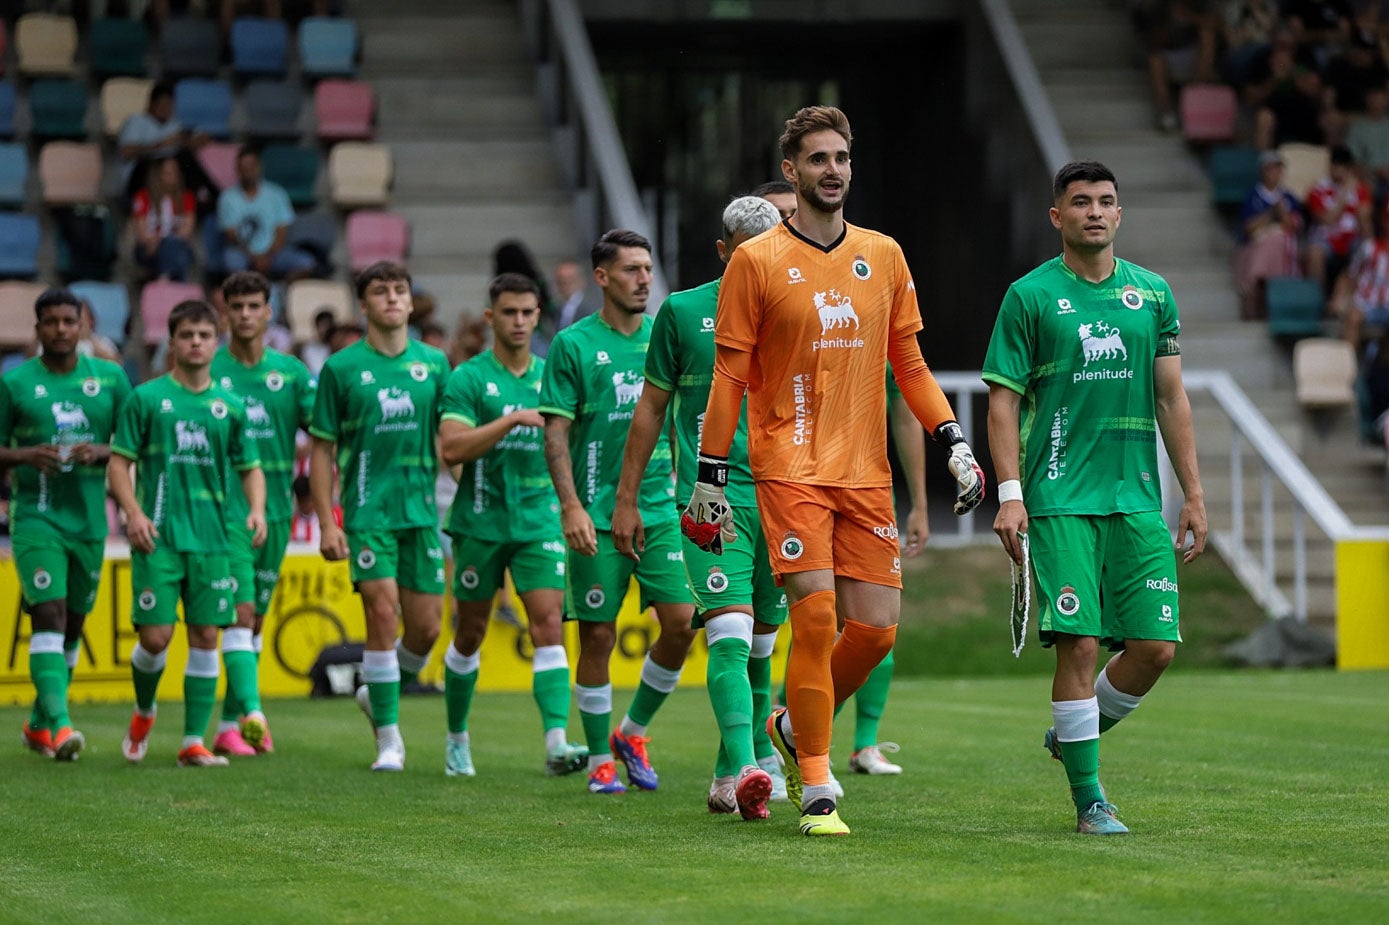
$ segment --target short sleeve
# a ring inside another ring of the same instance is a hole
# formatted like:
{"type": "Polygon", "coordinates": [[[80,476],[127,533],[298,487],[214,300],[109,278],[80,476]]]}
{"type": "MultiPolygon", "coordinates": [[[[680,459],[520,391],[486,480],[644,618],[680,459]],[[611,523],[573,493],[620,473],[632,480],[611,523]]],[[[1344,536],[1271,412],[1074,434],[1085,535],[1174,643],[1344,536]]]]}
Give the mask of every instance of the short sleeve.
{"type": "Polygon", "coordinates": [[[340,427],[338,401],[338,375],[332,364],[325,364],[320,373],[309,430],[310,434],[321,439],[336,442],[340,435],[340,427]]]}
{"type": "Polygon", "coordinates": [[[1003,299],[985,357],[982,378],[987,382],[999,384],[1019,393],[1025,393],[1031,380],[1032,366],[1032,338],[1025,305],[1015,287],[1010,287],[1003,299]]]}
{"type": "Polygon", "coordinates": [[[745,352],[753,352],[762,318],[764,289],[761,268],[747,248],[739,247],[734,251],[725,271],[720,287],[715,324],[715,339],[717,344],[735,348],[745,352]]]}
{"type": "Polygon", "coordinates": [[[542,413],[555,414],[572,420],[576,418],[581,399],[581,372],[572,338],[561,333],[553,343],[543,371],[538,410],[542,413]]]}
{"type": "Polygon", "coordinates": [[[1178,336],[1180,332],[1180,323],[1175,298],[1170,288],[1164,281],[1161,285],[1162,299],[1159,309],[1158,326],[1158,336],[1155,351],[1155,357],[1175,356],[1180,355],[1178,336]]]}
{"type": "Polygon", "coordinates": [[[128,378],[123,369],[116,366],[112,384],[112,421],[118,421],[124,408],[129,402],[132,392],[132,387],[128,378]]]}
{"type": "Polygon", "coordinates": [[[668,298],[662,305],[654,319],[644,370],[646,383],[668,392],[674,392],[680,376],[679,359],[679,334],[674,308],[668,298]]]}
{"type": "Polygon", "coordinates": [[[480,416],[477,401],[477,391],[474,386],[470,365],[466,364],[454,370],[449,377],[441,401],[441,420],[451,420],[458,421],[470,427],[476,427],[480,416]]]}
{"type": "Polygon", "coordinates": [[[111,443],[111,452],[132,460],[138,460],[141,448],[147,444],[147,430],[141,393],[135,391],[123,405],[117,418],[116,430],[111,443]]]}

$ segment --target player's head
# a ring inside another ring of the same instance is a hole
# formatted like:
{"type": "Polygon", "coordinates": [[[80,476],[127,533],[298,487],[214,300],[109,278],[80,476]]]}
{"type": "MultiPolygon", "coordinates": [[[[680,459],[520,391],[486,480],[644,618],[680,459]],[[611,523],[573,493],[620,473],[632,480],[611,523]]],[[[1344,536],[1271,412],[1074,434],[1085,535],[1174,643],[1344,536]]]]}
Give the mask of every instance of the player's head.
{"type": "Polygon", "coordinates": [[[779,143],[783,155],[782,170],[785,179],[796,187],[799,209],[807,205],[818,212],[828,214],[841,210],[847,197],[852,173],[850,155],[852,133],[846,115],[836,107],[812,106],[801,109],[787,122],[779,143]]]}
{"type": "Polygon", "coordinates": [[[270,284],[266,277],[256,271],[240,271],[232,274],[225,279],[221,287],[227,323],[233,339],[242,342],[254,341],[263,337],[271,319],[270,296],[270,284]]]}
{"type": "Polygon", "coordinates": [[[379,261],[363,269],[356,277],[355,284],[359,302],[369,326],[385,330],[396,330],[407,326],[413,309],[411,293],[412,279],[405,267],[390,261],[379,261]]]}
{"type": "Polygon", "coordinates": [[[177,304],[169,314],[168,327],[170,339],[170,355],[174,366],[186,371],[205,368],[210,364],[217,345],[217,313],[210,303],[201,299],[190,299],[177,304]]]}
{"type": "Polygon", "coordinates": [[[750,194],[767,200],[777,208],[782,219],[787,219],[793,216],[796,210],[796,194],[795,187],[790,183],[784,180],[773,180],[762,184],[753,189],[750,194]]]}
{"type": "Polygon", "coordinates": [[[489,285],[489,306],[483,314],[493,330],[494,344],[517,348],[528,345],[540,318],[540,297],[539,288],[533,279],[519,273],[508,272],[496,276],[489,285]]]}
{"type": "Polygon", "coordinates": [[[1110,169],[1095,160],[1068,163],[1057,172],[1053,185],[1053,207],[1048,211],[1052,223],[1061,233],[1065,249],[1072,252],[1095,253],[1111,248],[1120,223],[1122,209],[1118,203],[1117,181],[1110,169]]]}
{"type": "Polygon", "coordinates": [[[626,313],[636,315],[645,311],[653,273],[651,246],[648,240],[636,232],[620,229],[613,229],[603,234],[594,245],[591,252],[595,280],[603,291],[605,302],[626,313]]]}
{"type": "Polygon", "coordinates": [[[62,288],[48,288],[41,293],[35,303],[36,336],[45,356],[64,359],[74,351],[81,336],[81,301],[74,293],[62,288]]]}
{"type": "Polygon", "coordinates": [[[744,242],[763,233],[779,224],[782,216],[776,206],[768,200],[756,194],[734,198],[725,208],[722,218],[722,238],[715,243],[721,261],[727,263],[734,250],[744,242]]]}

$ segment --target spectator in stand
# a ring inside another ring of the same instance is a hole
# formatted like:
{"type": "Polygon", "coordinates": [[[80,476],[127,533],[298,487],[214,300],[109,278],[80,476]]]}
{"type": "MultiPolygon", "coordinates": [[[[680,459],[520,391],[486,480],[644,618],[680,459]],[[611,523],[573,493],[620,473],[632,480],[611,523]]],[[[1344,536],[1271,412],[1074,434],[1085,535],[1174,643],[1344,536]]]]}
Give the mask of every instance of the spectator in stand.
{"type": "Polygon", "coordinates": [[[224,269],[229,273],[251,269],[275,279],[293,280],[311,275],[316,267],[316,259],[309,252],[287,244],[288,230],[294,219],[294,212],[287,194],[282,187],[263,178],[261,158],[257,150],[244,146],[238,153],[236,163],[238,184],[222,192],[217,207],[218,221],[227,242],[223,255],[224,269]]]}
{"type": "Polygon", "coordinates": [[[1341,114],[1359,114],[1366,111],[1366,97],[1372,88],[1384,86],[1389,79],[1389,70],[1384,61],[1377,36],[1370,30],[1356,27],[1348,45],[1331,59],[1326,69],[1326,84],[1334,92],[1335,108],[1341,114]]]}
{"type": "Polygon", "coordinates": [[[78,354],[106,360],[120,364],[122,360],[118,346],[108,338],[95,331],[95,317],[90,304],[87,300],[82,299],[79,308],[78,342],[75,348],[78,354]]]}
{"type": "Polygon", "coordinates": [[[451,367],[456,367],[483,352],[489,345],[490,326],[484,318],[465,315],[459,318],[452,340],[446,352],[451,367]]]}
{"type": "Polygon", "coordinates": [[[446,350],[446,331],[442,326],[434,322],[430,321],[421,326],[419,341],[442,350],[446,350]]]}
{"type": "Polygon", "coordinates": [[[1355,23],[1355,9],[1350,0],[1284,0],[1282,7],[1283,17],[1290,29],[1299,49],[1305,49],[1313,55],[1317,69],[1326,68],[1333,54],[1350,41],[1355,23]]]}
{"type": "Polygon", "coordinates": [[[158,82],[151,90],[146,110],[129,117],[122,127],[116,142],[120,162],[121,182],[127,201],[131,198],[146,175],[140,165],[170,157],[178,159],[182,173],[190,187],[210,207],[218,192],[193,153],[210,139],[206,134],[192,132],[175,117],[172,85],[158,82]]]}
{"type": "MultiPolygon", "coordinates": [[[[293,479],[292,488],[294,499],[294,512],[291,522],[289,538],[291,542],[307,543],[317,548],[321,538],[321,529],[316,511],[312,502],[308,475],[298,475],[293,479]]],[[[342,527],[342,512],[335,477],[333,517],[338,526],[342,527]]]]}
{"type": "Polygon", "coordinates": [[[331,308],[324,308],[314,316],[315,339],[303,345],[300,351],[300,358],[313,375],[317,376],[328,356],[333,352],[330,346],[336,323],[335,314],[331,308]]]}
{"type": "Polygon", "coordinates": [[[565,260],[556,265],[554,272],[555,289],[559,306],[557,314],[555,331],[562,330],[578,320],[596,312],[596,307],[587,297],[588,276],[583,272],[578,262],[573,260],[565,260]]]}
{"type": "Polygon", "coordinates": [[[1329,175],[1318,180],[1307,194],[1306,207],[1310,219],[1305,256],[1307,274],[1326,289],[1328,281],[1333,281],[1347,264],[1356,244],[1373,236],[1372,197],[1369,187],[1357,176],[1351,151],[1346,146],[1336,146],[1331,150],[1329,175]]]}
{"type": "Polygon", "coordinates": [[[1235,276],[1240,297],[1242,318],[1252,319],[1263,316],[1262,283],[1269,277],[1295,275],[1299,268],[1298,242],[1302,219],[1297,199],[1283,184],[1285,163],[1277,151],[1266,151],[1259,157],[1260,177],[1247,196],[1241,212],[1241,242],[1235,253],[1235,276]]]}
{"type": "Polygon", "coordinates": [[[433,296],[421,290],[415,289],[412,293],[412,308],[408,327],[409,337],[415,340],[423,340],[423,332],[425,327],[433,323],[434,315],[437,309],[437,304],[433,296]]]}
{"type": "Polygon", "coordinates": [[[1227,48],[1223,68],[1226,79],[1235,87],[1242,87],[1251,82],[1256,73],[1256,64],[1266,58],[1279,24],[1278,10],[1276,0],[1227,0],[1223,5],[1225,25],[1225,43],[1227,48]]]}
{"type": "Polygon", "coordinates": [[[1363,331],[1366,325],[1381,328],[1389,325],[1389,243],[1384,232],[1387,224],[1382,211],[1376,218],[1375,237],[1362,242],[1356,250],[1348,270],[1339,277],[1331,302],[1331,312],[1342,319],[1342,337],[1360,351],[1363,331]]]}
{"type": "Polygon", "coordinates": [[[1268,149],[1290,142],[1320,145],[1327,143],[1330,106],[1320,72],[1309,63],[1299,59],[1282,44],[1276,44],[1270,54],[1271,87],[1263,104],[1256,114],[1255,130],[1257,148],[1268,149]],[[1290,72],[1285,66],[1291,59],[1290,72]]]}
{"type": "Polygon", "coordinates": [[[143,269],[159,278],[181,282],[187,280],[194,261],[193,241],[196,227],[196,204],[193,194],[185,189],[181,169],[175,157],[166,157],[149,163],[147,184],[134,195],[130,222],[135,242],[134,255],[136,261],[143,269]]]}
{"type": "Polygon", "coordinates": [[[1389,190],[1389,86],[1381,85],[1369,88],[1366,94],[1366,114],[1351,125],[1347,133],[1346,144],[1351,150],[1363,179],[1370,183],[1377,197],[1382,199],[1389,190]]]}
{"type": "Polygon", "coordinates": [[[1210,12],[1206,0],[1134,0],[1133,7],[1135,24],[1146,51],[1149,81],[1158,114],[1158,126],[1165,131],[1176,131],[1180,126],[1173,99],[1173,85],[1192,81],[1209,82],[1214,79],[1217,40],[1219,36],[1219,19],[1210,12]]]}
{"type": "Polygon", "coordinates": [[[331,353],[335,353],[362,339],[365,333],[362,324],[356,321],[349,321],[335,324],[330,334],[329,343],[331,353]]]}

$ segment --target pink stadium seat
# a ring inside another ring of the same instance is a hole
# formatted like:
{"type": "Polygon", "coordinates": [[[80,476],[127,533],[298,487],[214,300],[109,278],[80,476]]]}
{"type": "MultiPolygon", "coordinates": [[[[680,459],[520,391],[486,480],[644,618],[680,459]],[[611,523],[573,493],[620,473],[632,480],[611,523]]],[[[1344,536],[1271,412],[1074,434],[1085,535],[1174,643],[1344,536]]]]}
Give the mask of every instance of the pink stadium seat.
{"type": "Polygon", "coordinates": [[[1180,99],[1181,121],[1184,136],[1188,141],[1204,143],[1231,141],[1235,136],[1235,126],[1238,102],[1234,89],[1226,85],[1214,84],[1189,84],[1183,87],[1180,99]]]}
{"type": "Polygon", "coordinates": [[[374,93],[370,84],[360,81],[329,79],[320,82],[315,89],[315,110],[318,127],[318,137],[327,140],[339,140],[346,139],[369,140],[374,137],[374,120],[375,106],[374,93]]]}
{"type": "Polygon", "coordinates": [[[398,214],[372,210],[358,210],[349,215],[346,225],[346,237],[352,271],[356,272],[375,262],[383,260],[403,262],[408,246],[409,227],[406,219],[398,214]]]}
{"type": "Polygon", "coordinates": [[[54,141],[44,145],[39,154],[38,169],[45,203],[52,205],[68,205],[100,202],[102,198],[100,190],[103,166],[100,148],[96,144],[65,141],[54,141]]]}
{"type": "Polygon", "coordinates": [[[173,308],[181,302],[190,299],[203,299],[204,295],[202,288],[196,284],[156,280],[145,285],[141,293],[140,310],[144,333],[144,341],[147,346],[155,345],[168,338],[168,318],[173,308]]]}
{"type": "Polygon", "coordinates": [[[34,341],[34,304],[38,297],[47,287],[42,283],[7,281],[0,283],[0,349],[23,349],[34,341]]]}
{"type": "Polygon", "coordinates": [[[209,142],[198,149],[197,154],[199,162],[210,179],[222,190],[237,184],[236,165],[236,156],[240,146],[231,143],[209,142]]]}

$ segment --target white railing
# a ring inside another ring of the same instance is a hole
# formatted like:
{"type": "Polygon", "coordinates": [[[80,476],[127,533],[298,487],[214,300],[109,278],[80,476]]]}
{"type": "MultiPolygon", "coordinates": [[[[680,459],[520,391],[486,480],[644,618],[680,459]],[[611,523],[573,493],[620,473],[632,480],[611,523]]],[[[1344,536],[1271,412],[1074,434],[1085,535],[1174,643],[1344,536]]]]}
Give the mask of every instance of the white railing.
{"type": "MultiPolygon", "coordinates": [[[[1255,600],[1273,617],[1293,616],[1305,622],[1308,614],[1308,547],[1308,520],[1317,528],[1327,544],[1354,539],[1389,540],[1389,527],[1356,527],[1228,373],[1223,371],[1189,370],[1183,373],[1188,394],[1208,394],[1230,424],[1228,475],[1230,489],[1228,530],[1224,524],[1210,523],[1210,541],[1255,600]],[[1277,547],[1275,502],[1280,492],[1292,501],[1292,540],[1289,563],[1281,571],[1277,547]],[[1246,460],[1258,466],[1258,507],[1255,530],[1246,531],[1247,509],[1245,488],[1246,460]],[[1280,579],[1290,565],[1291,576],[1280,579]]],[[[935,372],[935,378],[951,400],[967,439],[976,446],[986,441],[986,429],[974,430],[974,399],[988,390],[977,372],[935,372]]],[[[977,524],[975,513],[958,519],[956,531],[932,531],[932,545],[964,545],[997,542],[989,528],[977,524]]],[[[1164,476],[1164,510],[1180,506],[1175,484],[1170,473],[1164,476]]],[[[1166,465],[1164,452],[1158,458],[1166,465]]]]}

